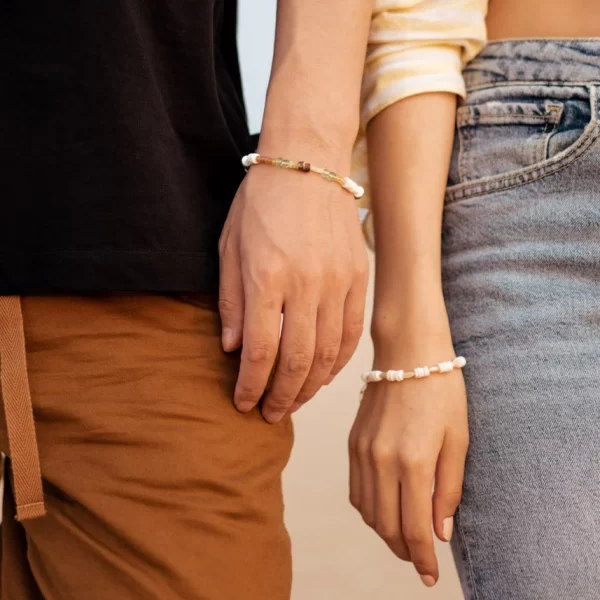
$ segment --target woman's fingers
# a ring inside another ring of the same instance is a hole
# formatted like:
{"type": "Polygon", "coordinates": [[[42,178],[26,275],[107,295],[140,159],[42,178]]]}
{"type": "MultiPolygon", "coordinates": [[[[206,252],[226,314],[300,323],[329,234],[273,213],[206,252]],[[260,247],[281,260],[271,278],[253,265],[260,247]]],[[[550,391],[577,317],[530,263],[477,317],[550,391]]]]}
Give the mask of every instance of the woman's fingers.
{"type": "Polygon", "coordinates": [[[410,554],[402,532],[401,503],[401,489],[395,469],[390,464],[390,468],[384,468],[377,471],[375,475],[376,486],[375,491],[375,530],[396,556],[405,561],[410,561],[410,554]]]}
{"type": "Polygon", "coordinates": [[[409,469],[404,471],[402,478],[402,492],[401,496],[402,516],[402,533],[410,554],[410,558],[425,585],[431,587],[436,583],[439,577],[438,565],[434,549],[432,523],[432,502],[433,470],[420,463],[414,463],[409,469]]]}
{"type": "Polygon", "coordinates": [[[434,529],[437,536],[440,540],[449,542],[452,536],[454,515],[461,500],[466,455],[468,446],[467,434],[462,437],[456,434],[448,433],[445,438],[444,443],[438,461],[436,473],[435,489],[433,499],[433,507],[434,529]]]}
{"type": "MultiPolygon", "coordinates": [[[[425,585],[430,587],[436,584],[439,574],[434,545],[434,522],[436,534],[444,540],[450,537],[449,528],[460,498],[468,434],[466,395],[462,378],[436,374],[425,381],[402,384],[382,382],[366,387],[350,438],[351,479],[350,498],[364,519],[380,536],[398,557],[412,562],[425,585]]],[[[393,360],[400,364],[407,361],[393,360]]]]}

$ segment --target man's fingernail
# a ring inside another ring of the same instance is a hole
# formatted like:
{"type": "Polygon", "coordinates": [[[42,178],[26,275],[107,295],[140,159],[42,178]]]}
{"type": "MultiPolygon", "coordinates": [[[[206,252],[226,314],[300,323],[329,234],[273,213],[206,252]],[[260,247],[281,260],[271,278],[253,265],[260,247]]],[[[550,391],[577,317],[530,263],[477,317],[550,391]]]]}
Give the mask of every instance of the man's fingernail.
{"type": "Polygon", "coordinates": [[[424,585],[428,587],[433,587],[436,583],[435,578],[430,575],[421,575],[421,579],[424,585]]]}
{"type": "Polygon", "coordinates": [[[234,333],[231,328],[225,327],[222,332],[222,340],[223,350],[227,351],[231,350],[234,343],[234,333]]]}
{"type": "Polygon", "coordinates": [[[240,401],[235,403],[236,408],[241,412],[246,413],[250,411],[254,408],[255,404],[251,401],[240,401]]]}
{"type": "Polygon", "coordinates": [[[448,542],[451,540],[453,532],[453,517],[449,517],[445,519],[444,518],[442,531],[444,540],[448,542]]]}
{"type": "Polygon", "coordinates": [[[266,421],[272,424],[278,423],[283,418],[287,411],[267,411],[262,414],[266,421]]]}

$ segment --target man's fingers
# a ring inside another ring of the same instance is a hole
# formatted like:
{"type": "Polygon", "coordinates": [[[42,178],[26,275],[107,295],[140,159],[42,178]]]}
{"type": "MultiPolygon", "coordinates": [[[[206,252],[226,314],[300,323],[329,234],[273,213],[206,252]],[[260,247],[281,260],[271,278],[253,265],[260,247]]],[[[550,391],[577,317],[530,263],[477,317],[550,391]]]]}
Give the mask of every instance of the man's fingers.
{"type": "Polygon", "coordinates": [[[279,422],[290,409],[294,403],[312,367],[315,349],[317,309],[316,305],[298,298],[288,301],[284,307],[283,325],[279,351],[279,357],[271,388],[265,398],[262,411],[264,418],[271,423],[279,422]]]}
{"type": "Polygon", "coordinates": [[[319,309],[317,317],[315,352],[312,365],[308,375],[296,399],[292,410],[297,410],[317,393],[329,376],[337,360],[341,344],[343,321],[343,298],[331,297],[319,309]]]}
{"type": "Polygon", "coordinates": [[[433,543],[432,518],[432,498],[433,472],[429,475],[427,468],[419,466],[414,468],[402,478],[402,492],[401,496],[402,514],[402,532],[410,553],[410,557],[424,584],[431,588],[436,583],[439,577],[438,566],[433,543]]]}
{"type": "Polygon", "coordinates": [[[451,435],[447,435],[438,460],[433,501],[434,529],[438,538],[443,541],[450,541],[453,530],[453,518],[461,499],[465,462],[468,442],[451,435]]]}
{"type": "Polygon", "coordinates": [[[242,342],[244,311],[244,292],[240,265],[235,254],[231,251],[224,248],[220,256],[219,310],[222,326],[222,346],[227,353],[238,349],[242,342]]]}
{"type": "Polygon", "coordinates": [[[365,274],[361,273],[356,279],[356,283],[350,290],[345,300],[344,309],[342,336],[339,353],[330,373],[325,382],[328,385],[343,368],[351,358],[357,347],[361,337],[363,329],[366,298],[366,283],[368,276],[368,270],[365,274]]]}
{"type": "Polygon", "coordinates": [[[244,319],[243,344],[242,348],[240,370],[234,397],[235,406],[242,412],[248,412],[258,403],[264,392],[277,355],[281,318],[281,301],[266,297],[257,292],[246,294],[245,302],[246,308],[244,319]]]}

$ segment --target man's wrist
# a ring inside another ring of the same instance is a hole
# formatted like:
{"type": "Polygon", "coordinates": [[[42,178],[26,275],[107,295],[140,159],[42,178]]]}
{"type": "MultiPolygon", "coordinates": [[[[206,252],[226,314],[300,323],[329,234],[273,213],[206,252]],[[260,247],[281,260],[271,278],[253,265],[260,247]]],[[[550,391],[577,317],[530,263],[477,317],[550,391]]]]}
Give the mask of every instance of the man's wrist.
{"type": "Polygon", "coordinates": [[[307,161],[332,170],[340,170],[344,176],[350,167],[353,146],[358,132],[358,112],[345,114],[344,110],[336,109],[327,98],[308,95],[295,95],[289,90],[272,90],[269,95],[260,137],[259,152],[263,154],[281,156],[285,158],[307,161]]]}

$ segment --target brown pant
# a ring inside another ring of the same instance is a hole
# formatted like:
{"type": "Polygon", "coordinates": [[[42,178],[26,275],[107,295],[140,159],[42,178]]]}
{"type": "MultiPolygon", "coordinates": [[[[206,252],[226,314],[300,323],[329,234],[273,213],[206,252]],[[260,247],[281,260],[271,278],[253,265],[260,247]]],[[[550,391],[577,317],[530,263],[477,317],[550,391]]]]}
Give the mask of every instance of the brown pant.
{"type": "MultiPolygon", "coordinates": [[[[289,419],[276,426],[266,424],[258,412],[242,416],[231,403],[239,359],[221,352],[219,319],[213,302],[157,295],[106,295],[27,297],[21,299],[29,379],[41,463],[46,517],[15,521],[15,485],[5,485],[1,564],[1,600],[286,600],[290,597],[291,573],[289,539],[283,523],[281,474],[291,451],[292,429],[289,419]]],[[[0,425],[0,449],[10,457],[4,416],[0,425]]]]}

